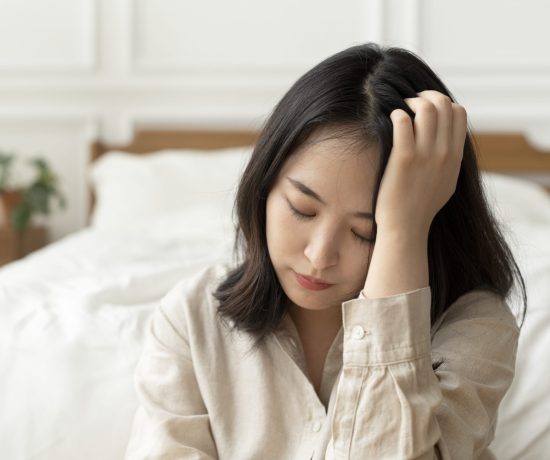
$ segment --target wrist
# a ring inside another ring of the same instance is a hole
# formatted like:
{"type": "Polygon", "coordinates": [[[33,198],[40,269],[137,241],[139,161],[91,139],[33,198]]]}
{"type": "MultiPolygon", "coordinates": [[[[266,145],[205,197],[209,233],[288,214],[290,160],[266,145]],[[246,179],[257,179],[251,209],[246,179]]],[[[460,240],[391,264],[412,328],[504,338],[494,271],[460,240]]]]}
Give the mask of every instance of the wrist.
{"type": "Polygon", "coordinates": [[[398,231],[378,231],[363,290],[363,295],[372,298],[388,296],[410,291],[427,286],[429,282],[428,259],[428,237],[427,233],[406,230],[406,232],[398,231]]]}
{"type": "Polygon", "coordinates": [[[410,247],[427,246],[429,231],[423,229],[408,227],[397,228],[393,227],[393,228],[378,227],[376,237],[375,248],[377,243],[387,243],[395,245],[395,244],[410,247]]]}

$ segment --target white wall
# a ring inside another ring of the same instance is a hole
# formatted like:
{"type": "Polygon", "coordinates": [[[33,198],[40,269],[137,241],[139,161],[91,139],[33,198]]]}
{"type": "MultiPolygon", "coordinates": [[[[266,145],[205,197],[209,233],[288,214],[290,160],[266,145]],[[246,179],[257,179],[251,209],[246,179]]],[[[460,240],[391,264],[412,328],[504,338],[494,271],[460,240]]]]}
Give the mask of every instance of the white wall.
{"type": "Polygon", "coordinates": [[[550,54],[545,49],[550,40],[545,21],[550,15],[550,4],[541,0],[487,0],[483,2],[440,0],[348,0],[342,3],[326,0],[234,0],[0,0],[0,149],[11,149],[26,157],[39,152],[48,158],[61,177],[70,206],[50,219],[53,240],[85,226],[87,200],[85,176],[89,143],[96,135],[109,142],[127,142],[136,126],[157,125],[256,128],[295,79],[323,58],[350,45],[368,41],[404,46],[419,52],[443,78],[458,99],[467,106],[474,129],[523,130],[537,143],[550,149],[550,54]]]}

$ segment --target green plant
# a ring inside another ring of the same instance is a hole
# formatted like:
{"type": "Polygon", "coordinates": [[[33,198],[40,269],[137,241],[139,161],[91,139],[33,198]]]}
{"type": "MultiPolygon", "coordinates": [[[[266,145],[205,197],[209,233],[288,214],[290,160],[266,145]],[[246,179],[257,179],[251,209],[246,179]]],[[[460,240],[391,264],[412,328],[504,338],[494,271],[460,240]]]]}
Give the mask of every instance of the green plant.
{"type": "Polygon", "coordinates": [[[0,192],[6,188],[9,176],[14,158],[15,158],[13,154],[9,154],[0,152],[0,192]]]}
{"type": "MultiPolygon", "coordinates": [[[[35,171],[35,178],[28,186],[19,188],[22,193],[21,199],[11,213],[10,217],[14,228],[19,231],[26,229],[34,215],[38,214],[49,215],[51,211],[51,204],[53,200],[56,200],[61,208],[65,208],[66,204],[65,198],[60,191],[58,179],[44,159],[38,157],[30,160],[30,163],[33,167],[35,171]]],[[[0,154],[0,192],[7,192],[7,181],[13,165],[14,155],[0,154]]]]}

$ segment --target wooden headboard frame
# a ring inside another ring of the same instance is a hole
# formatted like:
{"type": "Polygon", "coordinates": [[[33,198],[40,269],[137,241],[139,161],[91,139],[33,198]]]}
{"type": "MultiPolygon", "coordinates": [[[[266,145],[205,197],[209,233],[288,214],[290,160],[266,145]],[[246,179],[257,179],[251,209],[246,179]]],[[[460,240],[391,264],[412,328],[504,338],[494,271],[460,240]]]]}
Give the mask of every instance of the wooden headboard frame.
{"type": "MultiPolygon", "coordinates": [[[[488,171],[498,172],[506,174],[519,174],[542,175],[550,177],[550,151],[541,151],[532,146],[527,140],[523,134],[517,133],[475,133],[474,138],[476,144],[480,169],[488,171]]],[[[550,191],[550,183],[545,187],[550,191]]]]}
{"type": "MultiPolygon", "coordinates": [[[[143,154],[164,149],[212,149],[253,145],[258,137],[258,131],[236,130],[215,130],[211,131],[197,130],[139,130],[132,141],[125,145],[107,145],[101,142],[94,142],[91,147],[91,158],[92,162],[108,151],[117,150],[139,154],[143,154]]],[[[482,170],[497,172],[507,174],[543,174],[550,178],[550,152],[542,152],[531,146],[523,135],[519,133],[483,133],[475,133],[474,137],[478,150],[478,162],[482,170]]],[[[93,209],[94,199],[91,191],[91,203],[90,210],[93,209]]],[[[546,189],[550,192],[550,182],[547,182],[546,189]]]]}

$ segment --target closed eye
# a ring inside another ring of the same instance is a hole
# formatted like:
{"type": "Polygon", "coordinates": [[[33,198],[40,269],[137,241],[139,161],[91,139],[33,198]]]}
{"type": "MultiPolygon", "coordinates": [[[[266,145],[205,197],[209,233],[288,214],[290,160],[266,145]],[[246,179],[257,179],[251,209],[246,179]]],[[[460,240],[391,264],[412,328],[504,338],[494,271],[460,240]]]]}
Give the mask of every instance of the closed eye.
{"type": "Polygon", "coordinates": [[[311,215],[305,214],[299,211],[293,206],[292,205],[288,199],[287,198],[287,202],[292,214],[300,220],[308,220],[314,217],[315,217],[315,215],[311,215]]]}
{"type": "Polygon", "coordinates": [[[362,243],[367,244],[371,243],[375,241],[375,239],[371,238],[367,238],[360,235],[352,231],[352,233],[357,240],[362,243]]]}
{"type": "MultiPolygon", "coordinates": [[[[315,217],[315,214],[311,215],[303,213],[298,210],[292,205],[288,199],[286,199],[288,205],[290,210],[294,217],[295,217],[299,220],[304,221],[309,220],[315,217]]],[[[362,236],[358,234],[352,230],[353,235],[356,240],[363,244],[368,244],[373,242],[376,240],[373,238],[367,238],[362,236]]]]}

